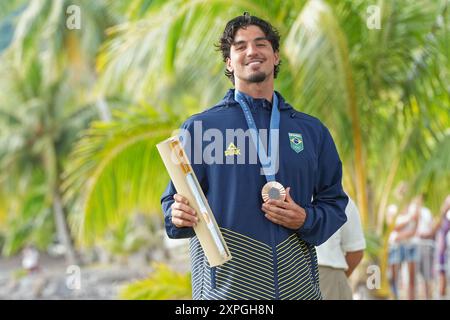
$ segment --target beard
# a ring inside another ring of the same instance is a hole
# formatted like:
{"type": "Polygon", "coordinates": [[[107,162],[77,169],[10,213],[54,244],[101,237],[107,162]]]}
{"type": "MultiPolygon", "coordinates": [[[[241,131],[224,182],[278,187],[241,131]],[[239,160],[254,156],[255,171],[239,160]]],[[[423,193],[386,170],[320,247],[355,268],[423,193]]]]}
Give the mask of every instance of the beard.
{"type": "Polygon", "coordinates": [[[259,71],[251,74],[247,79],[248,82],[254,83],[258,83],[263,82],[266,78],[266,74],[263,72],[259,71]]]}

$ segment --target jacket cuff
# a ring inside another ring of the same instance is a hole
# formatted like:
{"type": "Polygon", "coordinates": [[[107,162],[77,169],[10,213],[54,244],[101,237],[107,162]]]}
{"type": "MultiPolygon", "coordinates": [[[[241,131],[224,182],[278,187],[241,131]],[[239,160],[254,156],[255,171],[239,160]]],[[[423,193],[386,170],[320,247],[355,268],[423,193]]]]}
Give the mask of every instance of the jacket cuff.
{"type": "Polygon", "coordinates": [[[306,208],[304,208],[306,215],[304,223],[297,231],[299,233],[308,233],[311,229],[313,224],[314,218],[314,210],[311,208],[304,207],[306,208]]]}

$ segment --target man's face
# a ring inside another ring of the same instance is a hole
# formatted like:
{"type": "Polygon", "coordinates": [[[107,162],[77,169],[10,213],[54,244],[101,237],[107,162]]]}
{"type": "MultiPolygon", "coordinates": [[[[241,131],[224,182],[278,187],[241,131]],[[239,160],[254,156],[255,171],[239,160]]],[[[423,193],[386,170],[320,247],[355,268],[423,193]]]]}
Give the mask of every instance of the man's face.
{"type": "Polygon", "coordinates": [[[264,33],[258,26],[250,25],[245,28],[242,28],[237,31],[232,45],[230,49],[230,57],[226,59],[227,68],[230,72],[234,72],[235,82],[242,81],[249,83],[257,83],[265,81],[267,79],[273,79],[274,73],[274,66],[279,63],[279,56],[278,52],[274,52],[270,42],[266,38],[264,33]]]}

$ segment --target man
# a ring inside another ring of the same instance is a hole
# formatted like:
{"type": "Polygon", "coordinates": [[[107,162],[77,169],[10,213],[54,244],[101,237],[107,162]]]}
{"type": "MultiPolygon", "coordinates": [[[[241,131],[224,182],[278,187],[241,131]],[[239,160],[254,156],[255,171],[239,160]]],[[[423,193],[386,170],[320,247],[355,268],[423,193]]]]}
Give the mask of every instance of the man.
{"type": "Polygon", "coordinates": [[[294,110],[274,88],[274,79],[279,69],[279,34],[269,23],[256,17],[245,14],[229,21],[220,40],[220,46],[226,66],[226,74],[235,85],[217,105],[188,119],[183,125],[185,149],[190,150],[191,163],[233,257],[222,266],[210,268],[192,227],[198,222],[196,214],[185,198],[177,193],[171,182],[161,198],[167,234],[172,238],[190,238],[190,251],[192,263],[193,299],[321,299],[315,246],[325,241],[346,221],[345,210],[348,199],[341,186],[342,169],[340,160],[330,133],[319,120],[294,110]],[[256,136],[255,129],[261,130],[270,128],[271,141],[262,147],[260,139],[264,134],[256,136]],[[221,149],[211,152],[211,144],[206,144],[211,140],[212,132],[221,149]],[[205,139],[199,138],[195,131],[200,126],[209,133],[205,139]],[[251,156],[257,151],[258,161],[252,161],[251,156]],[[230,138],[229,129],[239,134],[230,138]],[[246,132],[247,144],[240,133],[246,132]],[[200,162],[195,158],[199,153],[203,157],[200,162]],[[272,143],[273,136],[278,138],[272,143]]]}
{"type": "Polygon", "coordinates": [[[358,209],[352,199],[349,199],[345,212],[347,216],[347,222],[334,234],[324,243],[316,248],[317,252],[319,271],[320,287],[324,300],[349,300],[353,299],[352,290],[348,280],[350,276],[362,259],[366,244],[363,232],[358,209]]]}

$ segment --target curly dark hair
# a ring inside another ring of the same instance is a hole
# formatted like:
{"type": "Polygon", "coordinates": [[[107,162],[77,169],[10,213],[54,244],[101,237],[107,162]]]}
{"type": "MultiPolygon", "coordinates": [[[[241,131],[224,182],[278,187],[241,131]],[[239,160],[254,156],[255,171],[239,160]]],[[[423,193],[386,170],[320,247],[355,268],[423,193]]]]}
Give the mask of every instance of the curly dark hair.
{"type": "MultiPolygon", "coordinates": [[[[250,25],[254,25],[259,27],[264,33],[268,41],[270,42],[275,53],[279,51],[280,36],[277,30],[269,23],[264,20],[259,18],[255,16],[251,16],[246,12],[241,16],[239,16],[233,19],[228,22],[218,44],[216,46],[218,51],[222,51],[223,61],[226,62],[226,59],[230,57],[230,49],[237,31],[242,28],[245,28],[250,25]]],[[[225,74],[232,82],[234,85],[234,73],[229,71],[230,70],[225,69],[225,74]]],[[[274,67],[274,78],[276,78],[280,68],[281,60],[280,60],[279,64],[274,67]]]]}

